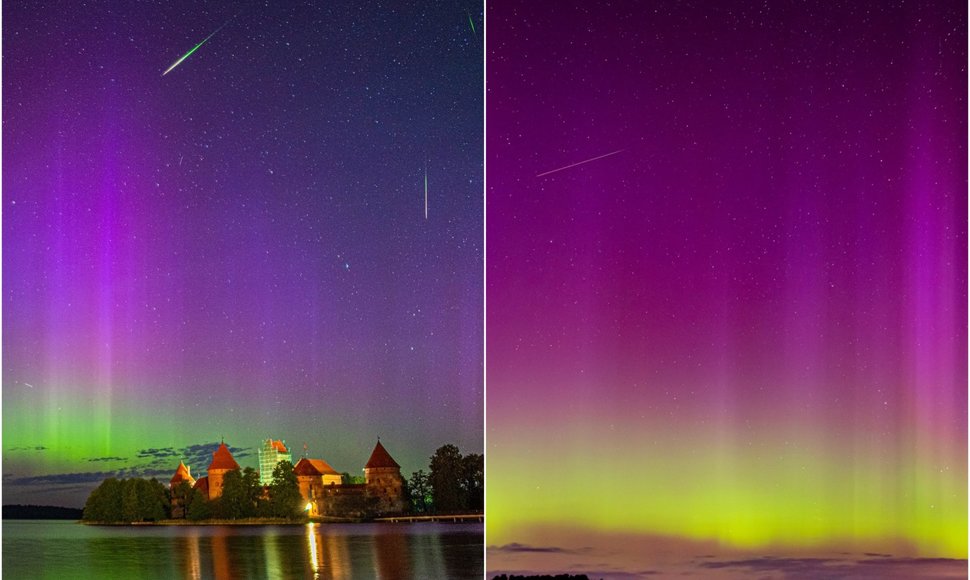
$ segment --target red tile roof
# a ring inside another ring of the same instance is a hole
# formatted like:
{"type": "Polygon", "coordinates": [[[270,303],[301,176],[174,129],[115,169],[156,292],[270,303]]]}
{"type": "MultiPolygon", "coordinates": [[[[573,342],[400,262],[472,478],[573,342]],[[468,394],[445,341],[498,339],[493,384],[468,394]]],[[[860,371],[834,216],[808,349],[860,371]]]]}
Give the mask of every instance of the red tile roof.
{"type": "Polygon", "coordinates": [[[336,470],[325,461],[321,459],[308,459],[314,466],[322,475],[340,475],[336,470]]]}
{"type": "Polygon", "coordinates": [[[302,458],[294,468],[294,472],[298,475],[311,476],[334,475],[340,475],[337,471],[332,468],[328,463],[320,459],[314,459],[302,458]]]}
{"type": "Polygon", "coordinates": [[[239,465],[234,459],[224,441],[213,454],[213,459],[208,468],[210,470],[227,469],[225,470],[237,469],[241,469],[239,465]]]}
{"type": "Polygon", "coordinates": [[[192,489],[198,489],[203,495],[208,500],[208,478],[209,477],[205,476],[198,479],[192,489]]]}
{"type": "Polygon", "coordinates": [[[365,467],[366,468],[400,468],[400,467],[389,454],[379,441],[378,441],[365,467]]]}
{"type": "Polygon", "coordinates": [[[313,476],[322,475],[310,461],[306,458],[302,458],[294,467],[294,473],[298,475],[313,476]]]}
{"type": "Polygon", "coordinates": [[[170,481],[171,485],[175,485],[183,481],[194,481],[190,474],[188,469],[181,460],[176,472],[170,481]]]}
{"type": "Polygon", "coordinates": [[[271,440],[273,448],[280,453],[287,453],[289,452],[282,441],[275,441],[271,440]]]}

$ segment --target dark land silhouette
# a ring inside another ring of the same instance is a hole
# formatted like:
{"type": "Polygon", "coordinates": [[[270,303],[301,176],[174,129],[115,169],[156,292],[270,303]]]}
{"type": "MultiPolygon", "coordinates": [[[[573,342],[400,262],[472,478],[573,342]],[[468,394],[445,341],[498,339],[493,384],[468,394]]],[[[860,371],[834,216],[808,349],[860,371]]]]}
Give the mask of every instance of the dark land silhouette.
{"type": "Polygon", "coordinates": [[[54,506],[30,505],[6,505],[2,506],[2,519],[28,519],[51,520],[81,520],[83,513],[82,509],[54,506]]]}

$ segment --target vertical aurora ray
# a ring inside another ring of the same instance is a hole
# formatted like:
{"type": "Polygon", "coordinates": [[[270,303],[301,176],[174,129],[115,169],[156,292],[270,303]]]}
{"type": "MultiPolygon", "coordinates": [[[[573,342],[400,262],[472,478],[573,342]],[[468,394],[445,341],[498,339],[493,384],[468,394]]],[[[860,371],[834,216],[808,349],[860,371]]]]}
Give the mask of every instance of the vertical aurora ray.
{"type": "Polygon", "coordinates": [[[706,550],[780,555],[878,552],[910,557],[967,558],[967,298],[965,9],[925,3],[905,7],[880,4],[697,8],[673,3],[638,8],[541,10],[523,3],[492,4],[494,65],[489,67],[488,327],[488,540],[493,571],[525,552],[501,550],[507,544],[547,545],[543,539],[570,530],[578,548],[614,534],[671,539],[687,560],[706,550]],[[572,167],[569,162],[620,148],[625,153],[572,167]],[[512,34],[522,23],[550,34],[512,34]]]}

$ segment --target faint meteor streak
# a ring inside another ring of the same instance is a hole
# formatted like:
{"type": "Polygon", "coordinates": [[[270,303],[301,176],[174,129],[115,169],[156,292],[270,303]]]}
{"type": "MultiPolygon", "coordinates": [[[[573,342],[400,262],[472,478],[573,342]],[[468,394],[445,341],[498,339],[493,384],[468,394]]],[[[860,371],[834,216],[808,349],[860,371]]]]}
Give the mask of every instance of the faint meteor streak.
{"type": "Polygon", "coordinates": [[[199,48],[229,23],[229,19],[225,23],[204,39],[175,62],[162,73],[162,76],[164,76],[175,68],[199,48]]]}
{"type": "Polygon", "coordinates": [[[474,36],[477,34],[475,28],[474,23],[469,13],[466,12],[467,17],[468,15],[468,20],[472,30],[474,36]]]}
{"type": "Polygon", "coordinates": [[[424,214],[426,221],[428,218],[428,192],[427,173],[427,169],[425,166],[424,179],[424,214]]]}
{"type": "Polygon", "coordinates": [[[555,169],[541,173],[536,175],[536,177],[540,177],[554,173],[560,171],[574,167],[610,156],[614,155],[621,152],[626,151],[623,149],[602,155],[555,169]]]}

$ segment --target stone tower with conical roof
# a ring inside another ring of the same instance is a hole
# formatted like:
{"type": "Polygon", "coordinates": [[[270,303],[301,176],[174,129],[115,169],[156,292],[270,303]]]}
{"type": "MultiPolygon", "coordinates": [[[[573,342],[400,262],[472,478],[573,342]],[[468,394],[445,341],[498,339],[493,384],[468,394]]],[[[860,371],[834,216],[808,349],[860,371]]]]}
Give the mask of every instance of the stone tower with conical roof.
{"type": "Polygon", "coordinates": [[[173,490],[182,482],[187,482],[190,487],[195,486],[195,479],[191,476],[189,468],[185,465],[183,461],[180,462],[176,472],[170,481],[170,489],[173,490]]]}
{"type": "Polygon", "coordinates": [[[226,473],[232,470],[240,470],[240,466],[234,459],[227,446],[223,441],[213,454],[213,459],[208,468],[208,496],[210,500],[216,499],[222,495],[223,484],[223,480],[226,473]]]}
{"type": "Polygon", "coordinates": [[[368,494],[378,499],[378,510],[383,513],[400,513],[404,510],[403,491],[404,478],[401,476],[400,467],[390,455],[378,439],[375,447],[364,469],[366,486],[368,494]]]}
{"type": "Polygon", "coordinates": [[[170,490],[172,493],[170,508],[171,508],[172,517],[177,519],[185,517],[185,504],[186,498],[176,493],[176,490],[181,483],[187,483],[190,489],[194,486],[196,481],[191,475],[189,468],[181,460],[176,472],[170,480],[170,490]]]}

